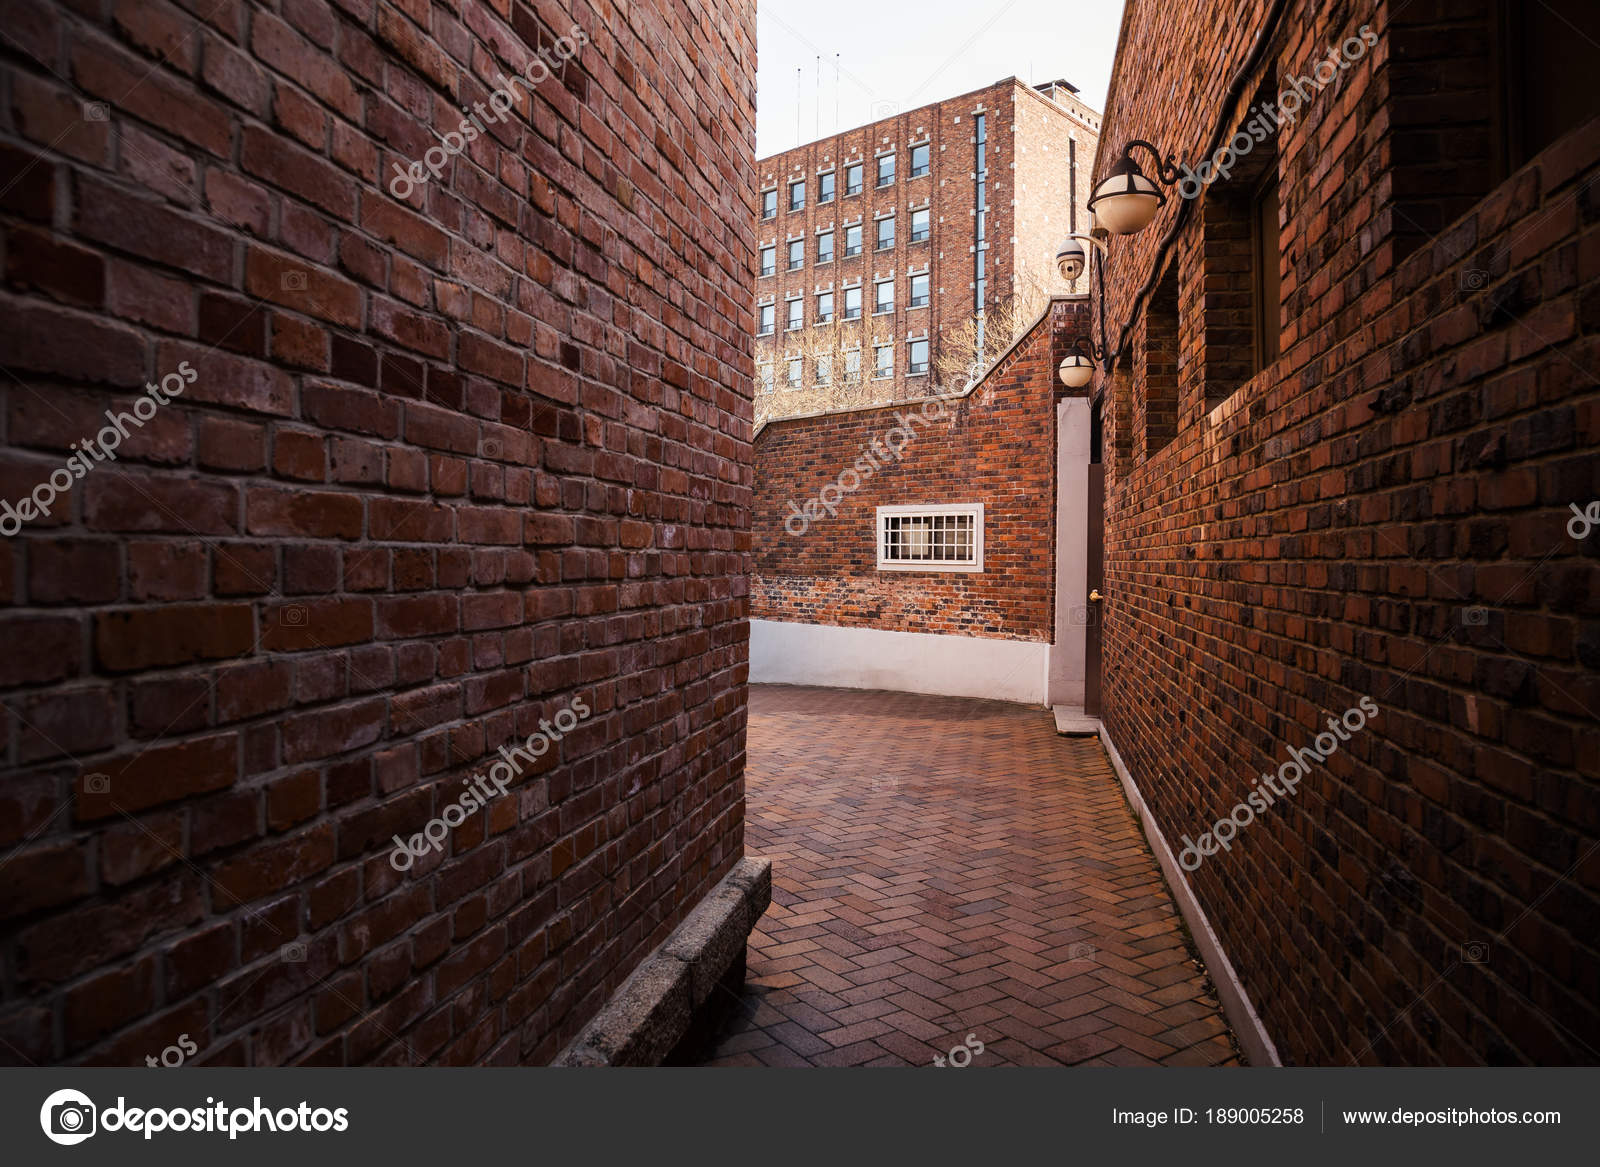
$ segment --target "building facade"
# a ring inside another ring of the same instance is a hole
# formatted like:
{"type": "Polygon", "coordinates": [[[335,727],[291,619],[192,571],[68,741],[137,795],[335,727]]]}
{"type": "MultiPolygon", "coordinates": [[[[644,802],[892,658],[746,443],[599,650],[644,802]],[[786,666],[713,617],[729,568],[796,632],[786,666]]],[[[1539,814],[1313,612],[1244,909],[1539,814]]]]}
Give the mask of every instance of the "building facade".
{"type": "Polygon", "coordinates": [[[1199,940],[1218,939],[1207,961],[1251,1059],[1301,1064],[1555,1064],[1600,1061],[1600,640],[1600,578],[1592,520],[1600,497],[1600,340],[1599,113],[1591,92],[1600,36],[1592,4],[1333,4],[1296,0],[1177,3],[1129,0],[1095,174],[1103,179],[1131,139],[1148,140],[1186,167],[1148,228],[1109,239],[1103,309],[1111,367],[1093,380],[1105,474],[1104,730],[1152,841],[1199,940]]]}
{"type": "Polygon", "coordinates": [[[4,288],[0,293],[0,503],[0,1063],[141,1065],[185,1038],[198,1065],[543,1064],[555,1058],[742,857],[751,413],[755,3],[588,5],[209,4],[203,16],[164,3],[102,7],[28,0],[10,12],[0,139],[4,288]]]}
{"type": "Polygon", "coordinates": [[[978,382],[948,395],[770,421],[756,436],[751,597],[751,680],[992,697],[1037,703],[1083,703],[1084,603],[1081,518],[1084,469],[1089,455],[1087,398],[1063,393],[1053,373],[1069,339],[1088,331],[1088,304],[1083,296],[1055,297],[978,382]],[[1067,529],[1058,531],[1058,515],[1074,516],[1067,529]]]}
{"type": "Polygon", "coordinates": [[[1053,295],[1074,290],[1053,271],[1054,245],[1071,228],[1086,229],[1089,168],[1101,120],[1064,81],[1032,87],[1012,77],[977,91],[901,113],[758,161],[756,317],[757,347],[756,415],[758,425],[770,418],[925,396],[943,368],[970,369],[981,327],[1004,329],[1002,349],[1053,295]]]}

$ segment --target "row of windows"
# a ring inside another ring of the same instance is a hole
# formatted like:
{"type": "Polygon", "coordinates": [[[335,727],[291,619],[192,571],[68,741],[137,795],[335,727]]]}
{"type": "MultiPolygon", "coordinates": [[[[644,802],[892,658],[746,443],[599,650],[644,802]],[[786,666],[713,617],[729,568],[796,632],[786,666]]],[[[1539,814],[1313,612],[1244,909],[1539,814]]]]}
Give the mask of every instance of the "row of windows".
{"type": "MultiPolygon", "coordinates": [[[[929,208],[920,208],[910,212],[910,243],[926,242],[931,236],[931,214],[929,208]]],[[[875,220],[875,249],[881,251],[893,249],[896,243],[896,215],[875,220]]],[[[830,263],[835,257],[835,230],[817,232],[814,263],[830,263]]],[[[842,257],[847,258],[862,254],[863,225],[858,223],[845,226],[842,257]]],[[[793,239],[786,242],[786,270],[793,272],[804,267],[804,239],[793,239]]],[[[760,275],[764,277],[775,274],[777,244],[760,248],[760,275]]]]}
{"type": "MultiPolygon", "coordinates": [[[[895,282],[892,278],[874,282],[873,315],[892,314],[895,309],[895,282]]],[[[926,272],[909,276],[910,294],[907,308],[925,307],[929,304],[930,278],[926,272]]],[[[835,291],[816,292],[813,323],[819,325],[833,323],[835,319],[835,291]]],[[[842,320],[858,320],[862,314],[862,286],[842,288],[842,320]]],[[[796,296],[786,300],[786,331],[797,331],[804,327],[803,298],[796,296]]],[[[758,335],[771,335],[775,332],[776,303],[759,305],[758,335]]]]}
{"type": "MultiPolygon", "coordinates": [[[[907,376],[920,376],[928,374],[930,341],[924,338],[907,341],[907,376]]],[[[894,374],[894,347],[893,342],[873,345],[873,380],[893,379],[894,374]]],[[[862,350],[856,349],[842,352],[841,384],[854,384],[860,381],[862,350]]],[[[814,386],[827,386],[833,384],[834,358],[830,354],[813,358],[812,382],[814,386]]],[[[796,389],[803,387],[805,358],[791,357],[784,361],[787,388],[796,389]]],[[[773,392],[775,380],[775,365],[764,361],[758,367],[758,381],[763,392],[773,392]]]]}
{"type": "MultiPolygon", "coordinates": [[[[911,147],[909,178],[922,177],[930,172],[930,146],[926,142],[911,147]]],[[[876,188],[883,188],[893,184],[896,176],[896,154],[890,153],[876,157],[876,188]]],[[[826,171],[817,176],[817,205],[832,203],[836,192],[836,171],[826,171]]],[[[845,167],[845,197],[862,194],[864,163],[856,163],[845,167]]],[[[793,212],[803,210],[806,204],[806,180],[800,179],[788,183],[788,211],[793,212]]],[[[762,219],[769,219],[777,216],[779,191],[776,187],[762,192],[762,219]]]]}

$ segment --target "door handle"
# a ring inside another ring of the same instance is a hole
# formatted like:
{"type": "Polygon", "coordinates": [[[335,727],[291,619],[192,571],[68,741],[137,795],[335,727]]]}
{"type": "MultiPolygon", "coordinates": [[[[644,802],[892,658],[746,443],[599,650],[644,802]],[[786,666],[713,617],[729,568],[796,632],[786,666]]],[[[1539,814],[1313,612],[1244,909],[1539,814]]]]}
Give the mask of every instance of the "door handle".
{"type": "Polygon", "coordinates": [[[1100,592],[1096,589],[1089,591],[1088,600],[1093,603],[1098,603],[1102,602],[1104,598],[1100,592]]]}

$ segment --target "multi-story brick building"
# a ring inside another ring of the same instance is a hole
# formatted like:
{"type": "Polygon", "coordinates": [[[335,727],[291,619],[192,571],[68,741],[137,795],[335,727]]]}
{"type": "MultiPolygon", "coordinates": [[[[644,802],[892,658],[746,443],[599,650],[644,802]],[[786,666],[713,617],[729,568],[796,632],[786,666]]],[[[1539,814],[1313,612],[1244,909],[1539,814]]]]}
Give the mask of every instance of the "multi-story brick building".
{"type": "Polygon", "coordinates": [[[757,162],[757,422],[834,407],[919,397],[930,391],[942,345],[975,350],[973,331],[986,312],[1006,326],[1028,323],[1050,294],[1075,291],[1054,272],[1054,245],[1067,231],[1086,227],[1090,161],[1097,145],[1100,119],[1063,80],[1032,87],[1014,78],[800,146],[757,162]]]}

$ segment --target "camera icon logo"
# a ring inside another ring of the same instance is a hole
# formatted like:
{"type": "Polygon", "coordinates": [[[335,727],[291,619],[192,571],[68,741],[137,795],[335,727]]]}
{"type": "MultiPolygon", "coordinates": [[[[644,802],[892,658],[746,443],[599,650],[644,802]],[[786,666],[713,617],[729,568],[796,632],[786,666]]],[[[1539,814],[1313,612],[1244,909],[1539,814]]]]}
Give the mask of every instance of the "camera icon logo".
{"type": "Polygon", "coordinates": [[[308,953],[306,943],[296,941],[283,944],[280,948],[280,958],[287,963],[301,963],[307,961],[308,953]]]}
{"type": "Polygon", "coordinates": [[[88,122],[109,122],[109,105],[105,103],[83,103],[83,119],[88,122]]]}
{"type": "Polygon", "coordinates": [[[285,606],[279,610],[280,625],[288,627],[302,627],[308,624],[308,609],[303,605],[291,604],[285,606]]]}
{"type": "Polygon", "coordinates": [[[41,1127],[48,1138],[59,1145],[75,1145],[96,1134],[97,1110],[92,1101],[81,1092],[65,1088],[49,1095],[41,1108],[40,1117],[41,1127]]]}
{"type": "Polygon", "coordinates": [[[1468,964],[1485,964],[1489,962],[1490,956],[1490,946],[1487,942],[1479,941],[1472,941],[1461,946],[1461,962],[1468,964]]]}
{"type": "Polygon", "coordinates": [[[291,270],[282,273],[280,282],[283,291],[305,291],[307,287],[307,277],[305,271],[291,270]]]}
{"type": "Polygon", "coordinates": [[[1484,607],[1469,607],[1462,610],[1462,622],[1464,626],[1486,626],[1489,622],[1489,609],[1484,607]]]}
{"type": "Polygon", "coordinates": [[[109,775],[97,772],[86,775],[84,779],[84,793],[92,795],[103,795],[110,793],[111,780],[109,775]]]}

